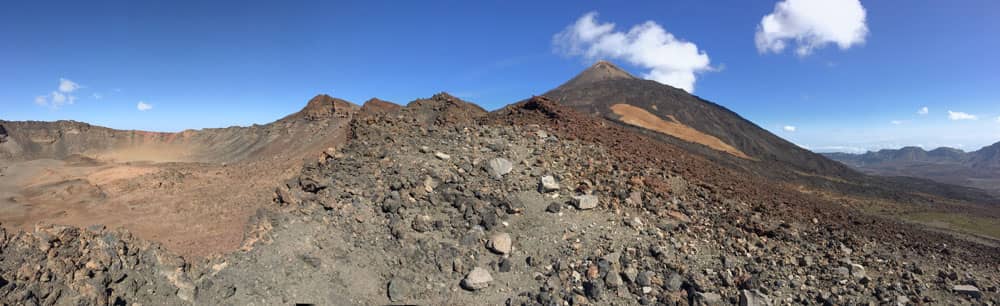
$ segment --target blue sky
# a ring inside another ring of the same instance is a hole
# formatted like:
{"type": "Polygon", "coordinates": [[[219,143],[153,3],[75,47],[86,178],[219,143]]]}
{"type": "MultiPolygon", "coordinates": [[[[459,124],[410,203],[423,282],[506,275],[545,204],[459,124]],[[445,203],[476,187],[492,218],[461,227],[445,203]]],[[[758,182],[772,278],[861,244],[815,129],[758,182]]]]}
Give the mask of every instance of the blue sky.
{"type": "Polygon", "coordinates": [[[992,54],[1000,48],[1000,2],[983,0],[955,1],[862,1],[865,35],[845,36],[832,26],[851,25],[852,11],[816,22],[816,28],[829,31],[829,37],[804,37],[810,28],[780,27],[786,34],[770,37],[789,46],[779,51],[756,40],[763,18],[769,14],[798,16],[794,9],[778,10],[775,1],[696,1],[690,0],[620,4],[605,1],[499,2],[462,1],[431,3],[404,1],[363,3],[312,2],[132,1],[29,1],[6,3],[0,14],[0,116],[4,120],[77,120],[116,128],[166,131],[270,122],[300,108],[315,94],[326,93],[358,103],[374,96],[402,104],[443,90],[493,109],[560,85],[598,58],[607,58],[637,75],[651,76],[653,71],[693,72],[693,93],[727,107],[784,138],[817,151],[871,149],[909,145],[954,146],[969,150],[1000,141],[1000,58],[992,54]],[[597,25],[615,24],[610,33],[623,33],[648,21],[672,35],[672,43],[691,43],[710,63],[686,67],[691,61],[645,49],[627,54],[586,41],[573,53],[555,37],[592,12],[597,25]],[[965,113],[977,119],[950,120],[948,111],[965,113]],[[805,55],[797,51],[802,45],[812,46],[805,55]],[[671,63],[649,64],[663,57],[671,63]],[[149,108],[138,110],[140,101],[149,108]]]}

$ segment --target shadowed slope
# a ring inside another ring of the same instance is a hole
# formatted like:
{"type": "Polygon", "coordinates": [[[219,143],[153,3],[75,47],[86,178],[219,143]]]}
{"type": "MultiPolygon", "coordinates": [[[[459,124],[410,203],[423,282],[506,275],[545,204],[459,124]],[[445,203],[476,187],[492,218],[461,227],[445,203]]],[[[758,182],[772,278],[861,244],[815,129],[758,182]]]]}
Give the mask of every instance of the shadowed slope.
{"type": "Polygon", "coordinates": [[[763,129],[733,112],[721,106],[694,96],[682,90],[653,81],[639,79],[632,76],[610,63],[602,61],[594,65],[564,84],[544,94],[561,104],[569,106],[583,113],[590,114],[621,122],[622,118],[612,110],[613,105],[624,104],[636,109],[641,109],[660,118],[674,118],[677,123],[687,126],[697,131],[714,137],[754,159],[766,162],[780,162],[801,170],[829,175],[854,175],[853,171],[844,166],[795,145],[763,129]]]}
{"type": "Polygon", "coordinates": [[[1000,141],[990,146],[984,147],[979,150],[967,153],[958,149],[943,147],[928,151],[918,147],[906,147],[896,150],[888,149],[860,154],[836,153],[827,153],[823,155],[866,173],[885,176],[907,176],[928,179],[940,182],[983,189],[1000,195],[1000,141]]]}

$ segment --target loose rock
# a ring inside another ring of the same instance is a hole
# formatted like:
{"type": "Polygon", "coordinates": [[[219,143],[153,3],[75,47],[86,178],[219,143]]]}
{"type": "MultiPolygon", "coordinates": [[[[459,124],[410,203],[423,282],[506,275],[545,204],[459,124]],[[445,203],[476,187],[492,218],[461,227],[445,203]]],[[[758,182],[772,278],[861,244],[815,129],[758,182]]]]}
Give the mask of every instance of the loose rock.
{"type": "Polygon", "coordinates": [[[497,179],[501,178],[508,173],[512,171],[513,167],[512,162],[504,158],[494,158],[489,161],[488,164],[489,171],[492,176],[497,179]]]}
{"type": "Polygon", "coordinates": [[[597,197],[593,195],[580,195],[573,197],[573,202],[576,208],[580,210],[589,210],[597,207],[599,202],[597,197]]]}
{"type": "Polygon", "coordinates": [[[473,291],[482,289],[487,288],[493,279],[489,272],[485,269],[480,267],[476,267],[463,279],[461,283],[461,287],[467,290],[473,291]]]}
{"type": "Polygon", "coordinates": [[[970,285],[953,285],[953,291],[959,294],[965,295],[975,299],[978,299],[982,297],[982,293],[977,287],[970,285]]]}
{"type": "Polygon", "coordinates": [[[557,213],[561,211],[563,205],[559,203],[555,202],[551,203],[547,206],[546,211],[550,213],[557,213]]]}
{"type": "Polygon", "coordinates": [[[490,237],[489,241],[487,243],[487,247],[492,251],[499,254],[504,255],[509,254],[512,250],[512,240],[509,234],[505,233],[497,233],[490,237]]]}
{"type": "Polygon", "coordinates": [[[856,279],[861,279],[866,277],[866,273],[865,269],[862,265],[856,264],[851,264],[850,267],[850,275],[856,279]]]}
{"type": "Polygon", "coordinates": [[[503,258],[498,265],[498,268],[499,272],[510,272],[512,268],[513,263],[512,262],[509,258],[503,258]]]}
{"type": "Polygon", "coordinates": [[[705,306],[714,305],[722,305],[722,298],[719,294],[715,293],[711,293],[697,292],[695,295],[693,305],[707,305],[705,306]]]}
{"type": "Polygon", "coordinates": [[[391,301],[397,302],[403,301],[408,293],[408,283],[400,278],[397,277],[392,279],[388,284],[387,289],[387,293],[391,301]]]}
{"type": "Polygon", "coordinates": [[[649,271],[645,271],[638,274],[636,279],[636,283],[640,286],[649,286],[652,284],[652,280],[655,275],[655,272],[649,271]]]}
{"type": "Polygon", "coordinates": [[[613,289],[618,288],[624,286],[624,283],[621,277],[618,273],[608,273],[605,277],[605,283],[607,287],[613,289]]]}
{"type": "Polygon", "coordinates": [[[545,193],[557,191],[561,188],[556,181],[554,177],[550,175],[546,175],[541,177],[539,187],[540,192],[545,193]]]}
{"type": "Polygon", "coordinates": [[[676,273],[671,273],[668,277],[664,287],[668,290],[675,292],[681,290],[684,280],[680,274],[676,273]]]}
{"type": "Polygon", "coordinates": [[[741,290],[740,295],[740,302],[739,302],[741,306],[760,306],[771,305],[772,303],[771,299],[766,295],[762,293],[758,290],[741,290]]]}

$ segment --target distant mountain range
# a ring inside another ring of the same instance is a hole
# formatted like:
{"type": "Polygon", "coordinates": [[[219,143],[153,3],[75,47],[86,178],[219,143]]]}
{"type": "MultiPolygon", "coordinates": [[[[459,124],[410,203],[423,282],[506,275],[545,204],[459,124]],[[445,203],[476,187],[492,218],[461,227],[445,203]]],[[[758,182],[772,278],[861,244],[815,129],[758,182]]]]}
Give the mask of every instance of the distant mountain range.
{"type": "Polygon", "coordinates": [[[928,151],[918,147],[906,147],[899,149],[886,149],[875,152],[871,151],[863,154],[837,153],[823,153],[826,157],[840,162],[866,173],[885,176],[906,176],[924,178],[946,183],[974,187],[1000,194],[1000,142],[994,144],[972,152],[966,152],[959,149],[943,147],[928,151]]]}

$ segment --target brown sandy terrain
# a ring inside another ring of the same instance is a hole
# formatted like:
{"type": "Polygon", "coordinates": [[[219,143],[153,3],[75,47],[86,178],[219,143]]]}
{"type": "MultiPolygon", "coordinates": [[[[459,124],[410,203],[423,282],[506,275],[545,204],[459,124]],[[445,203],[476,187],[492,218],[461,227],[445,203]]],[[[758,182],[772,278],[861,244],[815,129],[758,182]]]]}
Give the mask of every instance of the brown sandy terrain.
{"type": "Polygon", "coordinates": [[[613,112],[621,117],[619,120],[625,123],[669,135],[685,141],[701,144],[716,150],[722,151],[737,157],[747,159],[751,159],[747,155],[716,137],[701,132],[695,129],[681,123],[671,116],[669,118],[670,121],[664,120],[657,116],[641,108],[626,104],[615,104],[610,108],[613,112]]]}
{"type": "Polygon", "coordinates": [[[357,106],[325,96],[316,96],[304,110],[268,125],[169,133],[119,131],[70,122],[44,123],[4,123],[12,141],[4,143],[5,148],[17,148],[20,157],[0,161],[0,222],[7,228],[31,231],[39,224],[55,224],[85,227],[97,224],[128,229],[141,238],[159,242],[172,251],[187,257],[201,257],[233,251],[240,247],[249,217],[272,201],[273,188],[296,174],[304,161],[315,160],[326,148],[338,146],[346,140],[346,125],[357,106]]]}
{"type": "Polygon", "coordinates": [[[59,224],[85,227],[99,223],[112,228],[122,227],[128,229],[140,237],[161,243],[171,250],[188,257],[199,257],[231,251],[240,247],[246,222],[253,213],[270,202],[270,187],[291,175],[282,169],[295,169],[295,161],[272,163],[246,163],[229,166],[185,163],[141,163],[133,165],[127,163],[99,162],[93,165],[76,165],[58,160],[36,160],[8,165],[9,173],[0,188],[4,199],[0,204],[0,220],[5,226],[30,231],[38,224],[59,224]]]}

